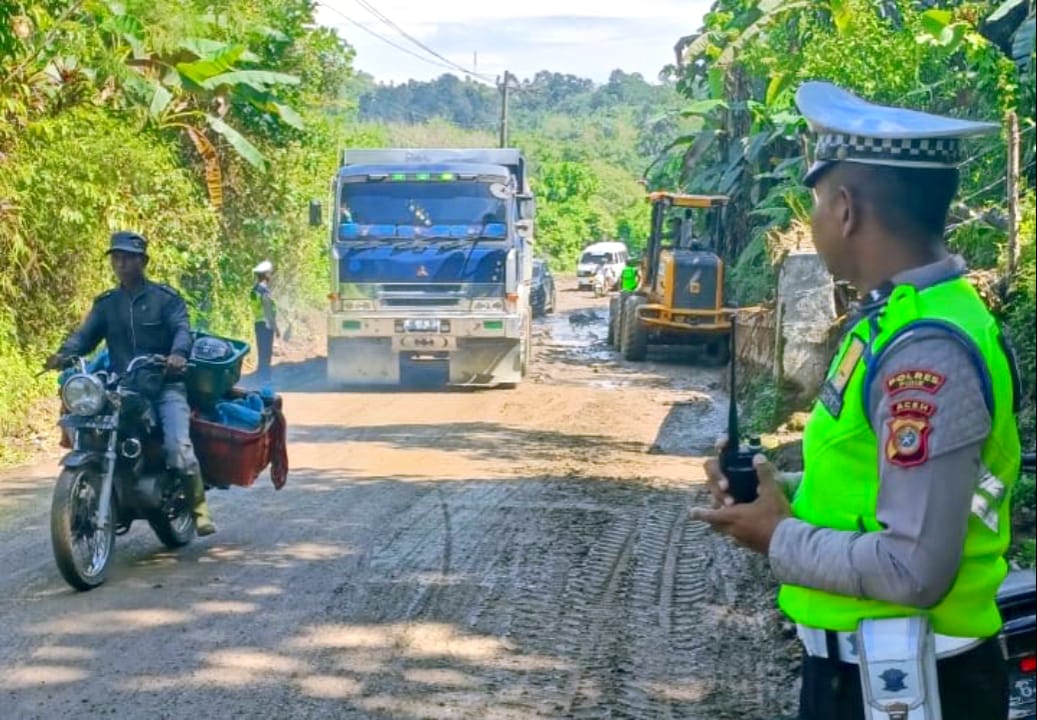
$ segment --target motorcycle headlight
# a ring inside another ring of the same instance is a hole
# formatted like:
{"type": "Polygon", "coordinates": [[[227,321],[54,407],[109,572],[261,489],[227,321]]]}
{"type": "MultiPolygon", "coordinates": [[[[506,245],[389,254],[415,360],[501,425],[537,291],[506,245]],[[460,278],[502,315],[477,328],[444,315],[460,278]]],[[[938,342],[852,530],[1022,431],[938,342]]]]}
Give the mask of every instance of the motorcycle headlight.
{"type": "Polygon", "coordinates": [[[100,381],[92,376],[79,374],[69,379],[63,387],[61,393],[63,402],[66,408],[73,414],[85,416],[95,415],[103,409],[106,398],[105,388],[100,381]]]}
{"type": "Polygon", "coordinates": [[[477,312],[484,311],[500,311],[504,309],[504,305],[503,300],[497,299],[492,300],[474,300],[472,306],[472,310],[477,312]]]}

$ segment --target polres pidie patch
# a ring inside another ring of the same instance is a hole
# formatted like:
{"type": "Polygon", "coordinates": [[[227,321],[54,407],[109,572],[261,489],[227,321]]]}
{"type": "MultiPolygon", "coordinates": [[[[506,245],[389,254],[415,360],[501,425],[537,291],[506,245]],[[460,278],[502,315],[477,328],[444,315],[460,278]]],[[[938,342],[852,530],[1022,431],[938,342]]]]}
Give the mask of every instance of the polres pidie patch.
{"type": "Polygon", "coordinates": [[[945,376],[934,371],[922,369],[910,369],[888,375],[885,379],[885,386],[888,394],[893,395],[910,390],[921,390],[934,395],[945,383],[945,376]]]}
{"type": "Polygon", "coordinates": [[[890,463],[903,467],[914,467],[925,463],[928,458],[928,440],[931,429],[929,418],[915,414],[909,414],[892,417],[888,422],[889,434],[885,449],[886,458],[890,463]]]}

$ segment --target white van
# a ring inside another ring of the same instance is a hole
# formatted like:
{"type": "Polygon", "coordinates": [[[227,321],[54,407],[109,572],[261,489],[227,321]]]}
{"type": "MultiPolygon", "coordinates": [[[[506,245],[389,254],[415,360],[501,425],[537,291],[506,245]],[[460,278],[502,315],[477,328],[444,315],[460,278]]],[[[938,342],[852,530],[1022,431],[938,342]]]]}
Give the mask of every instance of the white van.
{"type": "Polygon", "coordinates": [[[618,279],[629,256],[628,250],[624,242],[597,242],[588,246],[582,252],[577,265],[577,278],[578,290],[592,288],[592,279],[599,266],[604,263],[612,268],[614,277],[618,279]]]}

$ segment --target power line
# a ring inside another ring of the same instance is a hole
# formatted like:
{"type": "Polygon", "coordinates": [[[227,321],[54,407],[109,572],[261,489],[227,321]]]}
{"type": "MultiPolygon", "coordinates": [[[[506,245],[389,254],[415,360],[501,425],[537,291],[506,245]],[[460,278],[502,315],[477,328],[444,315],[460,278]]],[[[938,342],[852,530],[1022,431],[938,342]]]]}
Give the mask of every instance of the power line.
{"type": "Polygon", "coordinates": [[[364,9],[420,48],[442,62],[468,76],[492,85],[492,79],[487,76],[473,72],[444,56],[405,31],[391,19],[366,0],[354,0],[364,9]]]}
{"type": "Polygon", "coordinates": [[[453,66],[447,65],[419,54],[389,39],[374,31],[355,20],[336,8],[318,0],[315,4],[323,7],[333,12],[341,17],[354,26],[380,40],[398,50],[429,64],[449,70],[454,70],[453,66]]]}

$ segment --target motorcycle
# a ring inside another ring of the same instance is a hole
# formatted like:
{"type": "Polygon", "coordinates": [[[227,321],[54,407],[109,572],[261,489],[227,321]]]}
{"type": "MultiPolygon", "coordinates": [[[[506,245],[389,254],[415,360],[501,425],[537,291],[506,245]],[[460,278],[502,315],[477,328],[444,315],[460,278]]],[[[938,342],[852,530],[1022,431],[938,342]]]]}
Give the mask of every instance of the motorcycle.
{"type": "Polygon", "coordinates": [[[598,298],[603,297],[616,285],[616,278],[609,267],[604,269],[599,269],[595,274],[592,281],[592,285],[594,296],[598,298]]]}
{"type": "Polygon", "coordinates": [[[53,493],[51,509],[51,538],[55,561],[64,579],[77,590],[89,590],[104,583],[113,555],[115,536],[127,533],[134,519],[146,519],[160,541],[170,549],[187,545],[196,533],[189,492],[181,477],[166,466],[159,423],[152,399],[160,395],[166,372],[165,358],[157,354],[135,357],[121,376],[103,369],[91,370],[83,358],[70,358],[65,367],[74,369],[61,386],[61,398],[65,410],[58,424],[71,440],[71,449],[60,461],[62,468],[53,493]]]}
{"type": "MultiPolygon", "coordinates": [[[[998,637],[1004,658],[1008,666],[1010,686],[1010,701],[1009,720],[1037,720],[1037,649],[1035,645],[1035,632],[1037,628],[1037,574],[1031,570],[1012,570],[1000,588],[997,599],[1003,622],[1003,627],[998,637]]],[[[1033,452],[1022,456],[1022,473],[1033,474],[1037,471],[1037,458],[1033,452]]]]}

